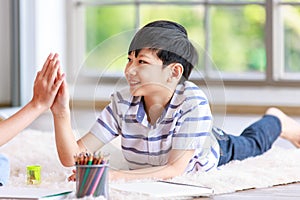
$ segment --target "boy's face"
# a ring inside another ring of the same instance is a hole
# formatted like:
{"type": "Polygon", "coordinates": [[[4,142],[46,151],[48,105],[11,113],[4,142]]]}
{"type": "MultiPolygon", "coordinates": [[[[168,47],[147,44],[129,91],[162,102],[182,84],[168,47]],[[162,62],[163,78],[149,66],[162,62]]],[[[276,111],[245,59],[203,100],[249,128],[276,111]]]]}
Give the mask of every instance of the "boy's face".
{"type": "Polygon", "coordinates": [[[170,66],[163,67],[163,63],[157,56],[155,51],[148,49],[142,49],[136,58],[134,50],[128,57],[128,62],[125,69],[125,75],[128,83],[130,87],[130,91],[133,96],[138,96],[159,95],[164,95],[166,91],[171,92],[167,85],[170,74],[170,66]]]}

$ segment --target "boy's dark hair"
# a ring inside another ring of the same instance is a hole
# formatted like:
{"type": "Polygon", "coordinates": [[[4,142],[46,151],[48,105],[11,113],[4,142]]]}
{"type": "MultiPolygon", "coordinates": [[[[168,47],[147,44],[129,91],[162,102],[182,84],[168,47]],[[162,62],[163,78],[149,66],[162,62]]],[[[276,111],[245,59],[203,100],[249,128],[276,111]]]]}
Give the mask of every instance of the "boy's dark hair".
{"type": "Polygon", "coordinates": [[[137,57],[141,49],[146,48],[152,49],[162,61],[164,66],[166,66],[172,63],[181,63],[184,69],[183,76],[180,81],[181,82],[188,79],[193,68],[198,62],[198,55],[197,51],[190,41],[189,41],[186,29],[181,25],[177,23],[163,20],[159,20],[150,23],[146,25],[136,33],[130,44],[128,54],[134,51],[137,57]]]}

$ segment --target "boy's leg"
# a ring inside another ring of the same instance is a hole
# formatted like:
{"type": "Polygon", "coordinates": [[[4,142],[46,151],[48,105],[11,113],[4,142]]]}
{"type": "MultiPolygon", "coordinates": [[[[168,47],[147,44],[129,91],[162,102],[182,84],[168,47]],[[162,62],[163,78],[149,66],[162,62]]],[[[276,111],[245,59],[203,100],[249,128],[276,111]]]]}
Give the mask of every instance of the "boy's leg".
{"type": "Polygon", "coordinates": [[[222,165],[227,163],[232,160],[242,160],[246,158],[259,155],[265,152],[270,149],[275,140],[280,136],[281,130],[281,124],[280,120],[276,117],[271,115],[266,115],[262,117],[262,118],[245,129],[240,136],[235,136],[224,133],[222,130],[213,130],[213,132],[216,136],[220,145],[221,156],[218,165],[222,165]]]}
{"type": "Polygon", "coordinates": [[[0,186],[5,185],[9,178],[10,170],[10,166],[9,161],[4,155],[0,154],[0,186]]]}

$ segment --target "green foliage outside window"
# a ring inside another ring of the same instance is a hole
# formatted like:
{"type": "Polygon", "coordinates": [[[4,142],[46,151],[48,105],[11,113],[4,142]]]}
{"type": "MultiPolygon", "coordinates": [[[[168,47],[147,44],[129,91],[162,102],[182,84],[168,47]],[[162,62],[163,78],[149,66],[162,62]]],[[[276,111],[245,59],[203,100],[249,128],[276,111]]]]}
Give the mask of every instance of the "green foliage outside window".
{"type": "Polygon", "coordinates": [[[259,6],[246,6],[244,7],[231,8],[223,7],[214,7],[211,9],[212,27],[212,36],[211,40],[212,46],[212,52],[213,60],[221,71],[232,72],[261,71],[266,70],[266,63],[264,43],[264,27],[265,19],[264,10],[259,6]]]}
{"type": "Polygon", "coordinates": [[[284,35],[285,35],[284,39],[285,49],[285,71],[288,72],[300,72],[300,7],[283,6],[282,12],[284,15],[284,35]]]}
{"type": "MultiPolygon", "coordinates": [[[[127,35],[124,43],[114,44],[110,47],[109,43],[105,44],[106,40],[127,31],[134,30],[136,21],[139,21],[141,26],[151,21],[158,19],[165,19],[177,21],[186,27],[191,39],[197,43],[202,49],[208,43],[208,54],[219,69],[224,72],[240,73],[247,72],[266,72],[266,61],[265,38],[269,36],[265,34],[265,8],[261,5],[252,5],[229,7],[231,6],[210,6],[208,10],[208,26],[205,26],[205,7],[201,5],[195,6],[190,6],[174,5],[170,6],[162,5],[157,6],[149,5],[140,5],[140,19],[136,20],[136,8],[132,5],[113,6],[86,7],[86,51],[87,57],[93,52],[86,63],[86,67],[90,69],[100,69],[108,66],[101,65],[102,59],[107,57],[116,58],[111,64],[108,70],[112,72],[122,72],[127,61],[126,57],[127,49],[131,38],[127,35]],[[208,39],[204,39],[207,32],[208,39]],[[119,55],[111,56],[117,52],[119,55]]],[[[285,63],[287,71],[295,72],[300,72],[300,34],[300,9],[293,7],[292,14],[299,19],[289,20],[289,15],[285,17],[285,63]]],[[[203,54],[200,60],[202,62],[203,54]]]]}

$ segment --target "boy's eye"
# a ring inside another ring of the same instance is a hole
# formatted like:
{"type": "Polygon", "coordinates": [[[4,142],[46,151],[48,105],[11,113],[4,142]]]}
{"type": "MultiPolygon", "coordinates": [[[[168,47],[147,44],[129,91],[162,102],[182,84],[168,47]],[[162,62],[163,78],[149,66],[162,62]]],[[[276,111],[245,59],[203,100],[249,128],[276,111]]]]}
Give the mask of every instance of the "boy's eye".
{"type": "Polygon", "coordinates": [[[128,58],[128,62],[131,62],[132,59],[130,58],[128,58]]]}
{"type": "Polygon", "coordinates": [[[139,60],[139,64],[146,64],[147,62],[143,60],[139,60]]]}

